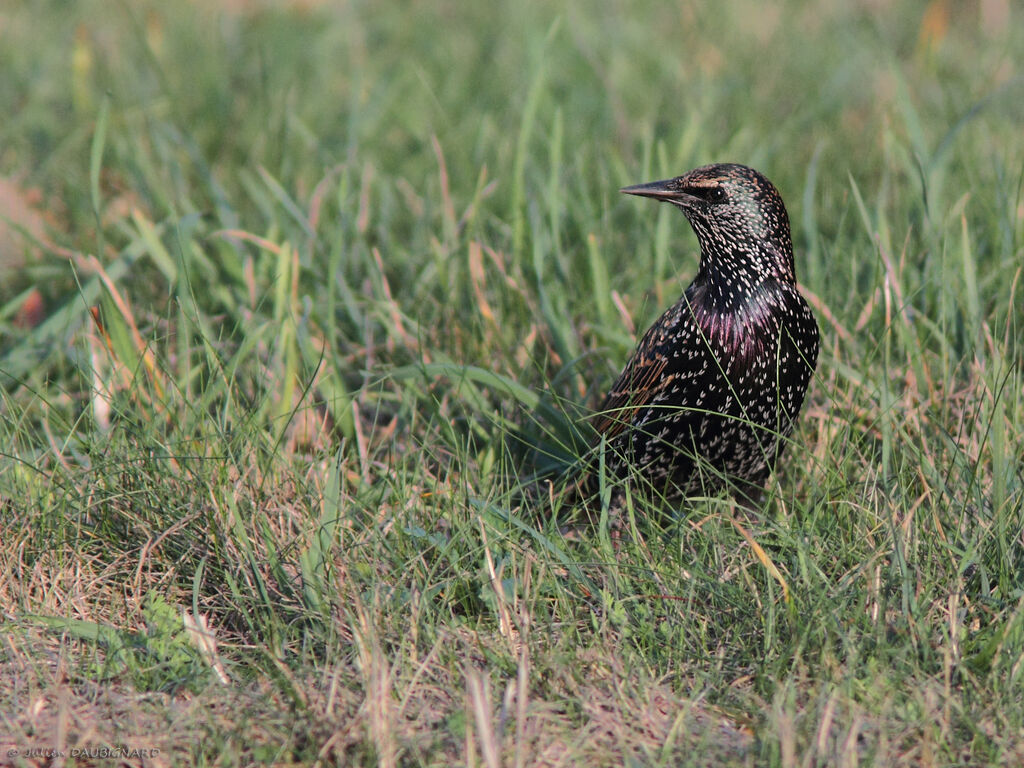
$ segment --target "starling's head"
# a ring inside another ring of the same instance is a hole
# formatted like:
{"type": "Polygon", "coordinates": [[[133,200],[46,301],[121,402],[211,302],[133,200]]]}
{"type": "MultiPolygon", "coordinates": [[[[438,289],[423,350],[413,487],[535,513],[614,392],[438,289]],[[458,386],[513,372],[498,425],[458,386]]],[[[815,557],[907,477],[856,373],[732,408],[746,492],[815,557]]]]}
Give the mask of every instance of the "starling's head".
{"type": "Polygon", "coordinates": [[[773,266],[792,279],[792,245],[787,212],[779,192],[770,181],[754,169],[738,164],[716,164],[697,168],[677,178],[622,188],[621,192],[652,198],[673,204],[682,210],[695,230],[701,245],[702,255],[710,257],[744,253],[752,255],[768,246],[783,262],[773,266]]]}

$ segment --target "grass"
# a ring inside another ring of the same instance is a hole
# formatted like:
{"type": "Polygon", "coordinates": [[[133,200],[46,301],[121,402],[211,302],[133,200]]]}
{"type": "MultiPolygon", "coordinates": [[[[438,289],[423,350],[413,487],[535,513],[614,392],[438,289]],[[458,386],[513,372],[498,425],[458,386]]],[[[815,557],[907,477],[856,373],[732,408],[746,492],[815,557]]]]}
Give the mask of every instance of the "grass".
{"type": "Polygon", "coordinates": [[[630,6],[620,3],[368,4],[102,4],[89,0],[0,10],[0,175],[5,204],[0,289],[0,746],[16,764],[38,764],[49,748],[82,765],[103,761],[98,749],[160,750],[126,759],[149,764],[556,765],[1018,765],[1024,758],[1024,368],[1022,31],[1011,3],[875,2],[630,6]],[[696,271],[696,243],[682,216],[617,195],[618,186],[670,176],[714,160],[744,161],[771,176],[790,206],[799,275],[823,328],[823,352],[797,435],[756,519],[738,519],[725,499],[695,500],[679,511],[634,498],[620,542],[602,525],[567,536],[528,475],[572,458],[575,420],[594,404],[644,329],[696,271]]]}

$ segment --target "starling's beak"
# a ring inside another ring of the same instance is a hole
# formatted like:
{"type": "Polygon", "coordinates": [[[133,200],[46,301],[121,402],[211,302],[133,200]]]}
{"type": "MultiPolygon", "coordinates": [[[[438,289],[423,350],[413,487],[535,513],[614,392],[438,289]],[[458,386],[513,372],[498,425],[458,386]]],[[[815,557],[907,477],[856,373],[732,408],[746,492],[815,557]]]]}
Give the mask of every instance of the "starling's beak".
{"type": "Polygon", "coordinates": [[[698,199],[673,187],[675,179],[664,180],[630,186],[619,189],[622,193],[652,198],[661,201],[682,204],[697,202],[698,199]]]}

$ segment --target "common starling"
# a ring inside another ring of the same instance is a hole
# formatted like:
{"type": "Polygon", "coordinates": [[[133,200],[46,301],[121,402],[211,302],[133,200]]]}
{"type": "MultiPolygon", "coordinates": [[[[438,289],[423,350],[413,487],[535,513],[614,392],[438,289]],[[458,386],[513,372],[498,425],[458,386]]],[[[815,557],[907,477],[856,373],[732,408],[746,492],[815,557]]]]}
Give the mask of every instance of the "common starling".
{"type": "Polygon", "coordinates": [[[677,302],[666,311],[646,333],[607,396],[594,423],[604,443],[606,469],[618,485],[636,473],[668,496],[702,496],[728,486],[742,503],[754,504],[778,461],[801,408],[818,356],[819,330],[811,310],[797,288],[788,215],[778,190],[761,173],[739,164],[717,164],[698,168],[678,178],[627,187],[620,191],[670,203],[682,210],[697,236],[701,250],[698,274],[677,302]]]}

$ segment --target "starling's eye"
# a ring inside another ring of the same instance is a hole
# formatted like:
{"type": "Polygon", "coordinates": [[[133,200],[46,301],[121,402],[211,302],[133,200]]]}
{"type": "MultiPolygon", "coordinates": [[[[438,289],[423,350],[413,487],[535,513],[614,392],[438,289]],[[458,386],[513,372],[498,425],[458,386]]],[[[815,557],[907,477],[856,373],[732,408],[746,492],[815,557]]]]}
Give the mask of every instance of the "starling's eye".
{"type": "Polygon", "coordinates": [[[725,191],[722,187],[716,186],[702,186],[698,187],[693,187],[687,191],[694,196],[712,204],[724,202],[727,198],[725,191]]]}
{"type": "Polygon", "coordinates": [[[720,187],[713,187],[707,190],[706,198],[708,202],[715,203],[724,202],[726,199],[726,194],[724,189],[720,187]]]}

